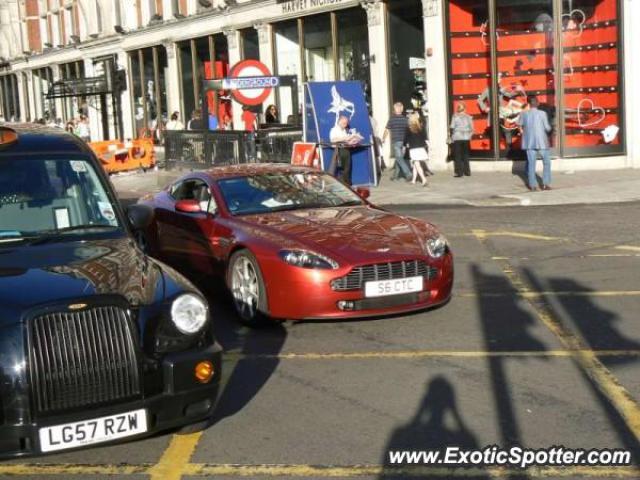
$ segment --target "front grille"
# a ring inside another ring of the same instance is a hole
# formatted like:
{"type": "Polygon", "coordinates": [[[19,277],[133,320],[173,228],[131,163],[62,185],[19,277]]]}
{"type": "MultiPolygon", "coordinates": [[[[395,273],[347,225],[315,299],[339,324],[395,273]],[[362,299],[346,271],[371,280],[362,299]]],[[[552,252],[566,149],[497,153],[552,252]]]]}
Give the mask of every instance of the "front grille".
{"type": "Polygon", "coordinates": [[[417,276],[424,276],[425,282],[435,279],[438,273],[437,268],[430,266],[425,262],[421,260],[411,260],[407,261],[402,261],[382,263],[355,267],[345,276],[332,281],[331,286],[334,291],[358,290],[363,289],[366,282],[384,280],[400,279],[417,276]]]}
{"type": "Polygon", "coordinates": [[[30,323],[30,345],[29,352],[31,379],[35,406],[40,414],[111,402],[131,398],[140,394],[138,361],[136,356],[135,345],[130,316],[127,311],[118,307],[107,306],[93,308],[80,312],[52,313],[33,318],[30,323]]]}

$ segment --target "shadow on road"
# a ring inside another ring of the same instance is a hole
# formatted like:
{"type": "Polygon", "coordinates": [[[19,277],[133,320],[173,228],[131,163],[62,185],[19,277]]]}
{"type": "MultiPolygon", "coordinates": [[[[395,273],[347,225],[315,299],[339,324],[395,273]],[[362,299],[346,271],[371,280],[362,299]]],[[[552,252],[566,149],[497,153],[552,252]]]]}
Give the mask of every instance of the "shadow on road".
{"type": "MultiPolygon", "coordinates": [[[[446,447],[456,446],[463,450],[475,449],[479,448],[478,442],[472,432],[467,428],[457,407],[454,389],[450,382],[442,376],[436,376],[428,382],[425,395],[414,417],[407,424],[400,427],[393,432],[384,451],[383,464],[385,468],[379,479],[399,479],[404,478],[405,472],[398,469],[399,465],[390,464],[389,451],[412,451],[421,450],[428,451],[439,450],[443,452],[446,447]]],[[[483,476],[474,477],[465,474],[463,478],[488,478],[483,476]]],[[[448,478],[456,478],[454,471],[448,478]]]]}
{"type": "MultiPolygon", "coordinates": [[[[556,300],[566,315],[562,317],[551,301],[545,301],[545,307],[554,313],[554,318],[563,325],[565,329],[578,332],[586,347],[593,349],[627,350],[639,348],[640,344],[634,340],[626,338],[620,333],[615,324],[619,319],[615,313],[601,308],[588,295],[570,296],[557,296],[556,300]]],[[[598,385],[584,369],[578,366],[583,379],[607,416],[610,423],[624,447],[631,452],[632,460],[635,465],[640,465],[640,443],[620,413],[611,402],[601,391],[598,385]]],[[[531,269],[524,269],[525,278],[536,291],[566,291],[586,293],[594,291],[590,288],[572,279],[562,278],[550,279],[548,288],[535,274],[531,269]]],[[[630,363],[635,361],[635,357],[619,357],[602,357],[601,362],[605,365],[618,365],[622,363],[630,363]]]]}
{"type": "Polygon", "coordinates": [[[211,424],[216,423],[239,412],[257,395],[273,374],[279,365],[278,355],[281,351],[287,336],[287,330],[282,324],[276,323],[260,329],[251,329],[240,324],[237,320],[230,296],[220,281],[211,282],[211,278],[198,277],[191,275],[190,277],[207,297],[214,317],[216,337],[226,352],[223,365],[223,375],[220,396],[211,424]],[[244,357],[253,354],[265,355],[259,359],[255,359],[244,357]]]}

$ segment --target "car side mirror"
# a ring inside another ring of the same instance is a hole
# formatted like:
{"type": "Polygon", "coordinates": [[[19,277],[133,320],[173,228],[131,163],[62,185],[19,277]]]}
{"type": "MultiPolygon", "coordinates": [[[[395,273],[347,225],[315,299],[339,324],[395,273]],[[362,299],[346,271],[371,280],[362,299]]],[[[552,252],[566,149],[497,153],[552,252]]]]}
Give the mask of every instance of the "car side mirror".
{"type": "Polygon", "coordinates": [[[137,231],[146,229],[152,222],[154,214],[153,210],[150,206],[146,205],[139,204],[135,204],[127,207],[127,215],[129,222],[133,229],[137,231]]]}
{"type": "Polygon", "coordinates": [[[175,205],[175,209],[177,212],[188,213],[198,213],[202,212],[202,210],[199,202],[196,200],[186,199],[188,200],[181,200],[177,201],[175,205]]]}
{"type": "Polygon", "coordinates": [[[367,188],[362,187],[358,187],[354,190],[358,196],[364,200],[367,200],[370,196],[370,190],[367,188]]]}

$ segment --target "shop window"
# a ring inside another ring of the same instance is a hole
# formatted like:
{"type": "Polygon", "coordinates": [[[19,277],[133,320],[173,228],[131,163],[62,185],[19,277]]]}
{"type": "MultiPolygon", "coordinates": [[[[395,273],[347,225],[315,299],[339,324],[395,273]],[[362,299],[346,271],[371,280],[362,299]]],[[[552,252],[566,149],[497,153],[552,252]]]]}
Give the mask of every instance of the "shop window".
{"type": "Polygon", "coordinates": [[[489,154],[493,151],[491,108],[493,100],[491,93],[491,62],[489,22],[489,11],[486,0],[454,0],[449,3],[448,11],[450,44],[451,111],[455,111],[455,104],[464,103],[468,112],[473,118],[474,133],[471,142],[471,148],[476,155],[489,154]]]}
{"type": "Polygon", "coordinates": [[[247,59],[260,60],[259,38],[257,30],[254,28],[248,28],[240,31],[241,38],[242,44],[242,58],[247,59]]]}
{"type": "Polygon", "coordinates": [[[370,97],[370,62],[374,60],[369,57],[368,25],[366,13],[364,9],[360,8],[356,8],[343,11],[336,12],[337,21],[339,74],[341,80],[358,80],[364,83],[368,101],[370,97]]]}
{"type": "Polygon", "coordinates": [[[527,9],[514,0],[495,0],[496,32],[489,32],[489,17],[487,3],[481,0],[452,0],[448,12],[450,65],[451,111],[458,100],[464,102],[474,119],[473,153],[477,156],[523,158],[517,121],[531,96],[537,96],[553,127],[550,138],[553,151],[559,156],[571,156],[622,152],[623,145],[622,132],[619,38],[619,4],[617,0],[538,0],[527,3],[527,9]],[[498,85],[497,95],[491,94],[492,74],[498,85]],[[495,137],[499,142],[498,152],[491,146],[495,137]],[[491,51],[491,34],[495,40],[496,52],[491,51]],[[493,100],[499,102],[496,111],[492,108],[493,100]],[[492,130],[491,125],[498,125],[498,132],[492,130]],[[490,69],[493,61],[496,67],[495,72],[490,69]],[[556,38],[561,39],[561,44],[555,44],[556,38]],[[475,96],[478,105],[472,105],[475,96]]]}
{"type": "Polygon", "coordinates": [[[518,123],[521,112],[526,108],[528,96],[536,96],[540,103],[540,109],[546,111],[550,122],[554,129],[550,137],[552,149],[555,145],[556,93],[553,7],[552,0],[538,0],[527,9],[512,0],[497,0],[497,27],[496,32],[498,83],[499,87],[498,100],[498,123],[500,130],[500,153],[508,158],[525,158],[521,149],[518,123]]]}
{"type": "MultiPolygon", "coordinates": [[[[417,84],[417,80],[424,78],[424,26],[422,4],[420,0],[396,0],[388,3],[388,23],[390,75],[392,102],[402,102],[407,109],[422,101],[421,85],[417,84]]],[[[451,4],[457,3],[453,0],[451,4]]]]}
{"type": "Polygon", "coordinates": [[[334,61],[331,22],[331,18],[330,14],[323,14],[310,17],[304,18],[304,39],[305,69],[307,81],[329,81],[334,80],[335,66],[334,61]]]}
{"type": "Polygon", "coordinates": [[[619,20],[618,2],[614,0],[565,0],[562,4],[562,19],[564,106],[564,137],[565,155],[578,155],[591,152],[596,153],[618,152],[622,151],[622,119],[620,83],[619,20]]]}
{"type": "MultiPolygon", "coordinates": [[[[274,33],[276,56],[276,70],[278,75],[296,75],[301,78],[300,49],[298,31],[298,24],[296,20],[292,20],[275,24],[273,29],[274,33]]],[[[290,95],[277,91],[279,102],[280,114],[282,120],[286,119],[293,114],[293,107],[291,103],[290,95]]]]}

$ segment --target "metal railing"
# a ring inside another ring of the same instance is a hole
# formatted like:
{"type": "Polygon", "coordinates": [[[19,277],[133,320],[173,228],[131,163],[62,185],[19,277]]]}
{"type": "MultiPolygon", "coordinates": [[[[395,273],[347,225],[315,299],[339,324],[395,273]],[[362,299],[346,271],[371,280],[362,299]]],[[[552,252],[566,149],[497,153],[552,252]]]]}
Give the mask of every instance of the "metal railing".
{"type": "Polygon", "coordinates": [[[295,128],[282,128],[284,129],[260,130],[254,133],[243,131],[189,131],[185,130],[165,132],[165,164],[167,169],[179,168],[184,169],[202,169],[214,166],[247,163],[267,162],[286,163],[290,162],[293,143],[302,139],[302,130],[295,128]]]}

